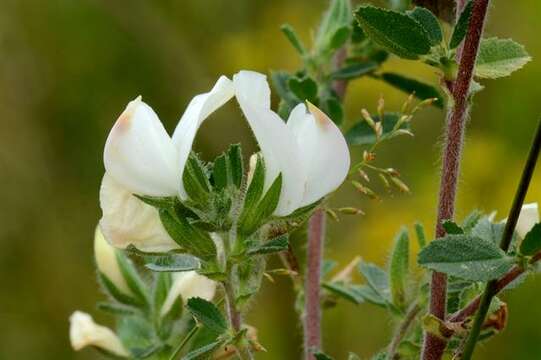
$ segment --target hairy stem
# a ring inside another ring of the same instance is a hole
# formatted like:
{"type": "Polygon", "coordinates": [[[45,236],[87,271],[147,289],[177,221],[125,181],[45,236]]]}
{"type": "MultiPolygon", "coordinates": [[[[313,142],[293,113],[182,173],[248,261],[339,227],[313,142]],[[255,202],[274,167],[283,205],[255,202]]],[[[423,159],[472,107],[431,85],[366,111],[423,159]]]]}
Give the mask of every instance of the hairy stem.
{"type": "Polygon", "coordinates": [[[403,320],[398,327],[393,337],[388,349],[386,360],[394,360],[399,346],[404,337],[406,336],[413,322],[419,313],[421,308],[417,303],[413,303],[407,311],[403,320]]]}
{"type": "MultiPolygon", "coordinates": [[[[453,97],[454,103],[447,116],[447,123],[442,168],[436,228],[436,238],[442,237],[445,233],[441,223],[447,219],[452,219],[454,214],[456,194],[465,129],[465,125],[468,114],[468,101],[470,85],[473,75],[473,71],[484,26],[489,0],[475,0],[473,7],[468,30],[460,56],[458,75],[456,81],[449,83],[450,91],[453,97]]],[[[431,285],[430,313],[440,319],[444,320],[446,315],[447,287],[447,276],[442,273],[435,272],[432,274],[431,285]]],[[[424,341],[422,360],[440,360],[447,345],[445,341],[433,335],[426,333],[424,341]]]]}
{"type": "MultiPolygon", "coordinates": [[[[229,275],[230,279],[228,281],[224,281],[223,283],[225,294],[226,304],[228,316],[232,328],[237,334],[242,328],[242,316],[235,303],[235,295],[233,286],[232,275],[229,275]]],[[[245,346],[237,347],[237,353],[238,357],[242,360],[250,360],[254,358],[249,348],[245,346]]]]}
{"type": "MultiPolygon", "coordinates": [[[[500,244],[500,248],[506,252],[508,251],[527,191],[529,187],[541,147],[541,123],[540,121],[521,178],[504,231],[500,244]]],[[[468,360],[472,357],[477,341],[479,335],[489,309],[492,300],[498,291],[498,280],[492,280],[487,285],[480,299],[479,308],[476,315],[469,335],[463,350],[462,357],[463,360],[468,360]]]]}
{"type": "MultiPolygon", "coordinates": [[[[321,278],[320,280],[321,266],[325,234],[326,219],[326,215],[323,209],[317,209],[309,220],[308,227],[307,252],[307,261],[305,285],[304,291],[305,295],[305,302],[303,318],[304,342],[304,351],[306,360],[312,360],[314,357],[311,350],[315,348],[321,349],[321,319],[320,298],[321,278]]],[[[348,80],[338,80],[333,83],[333,89],[339,98],[343,99],[347,88],[348,80]]],[[[333,65],[336,69],[340,68],[347,56],[347,49],[344,47],[337,51],[333,59],[333,65]]]]}
{"type": "Polygon", "coordinates": [[[307,265],[305,284],[305,310],[303,322],[304,328],[304,348],[306,360],[313,360],[314,358],[312,349],[321,349],[321,320],[320,297],[320,283],[321,265],[323,254],[323,246],[325,234],[326,216],[324,209],[319,208],[314,213],[309,221],[308,228],[307,265]]]}

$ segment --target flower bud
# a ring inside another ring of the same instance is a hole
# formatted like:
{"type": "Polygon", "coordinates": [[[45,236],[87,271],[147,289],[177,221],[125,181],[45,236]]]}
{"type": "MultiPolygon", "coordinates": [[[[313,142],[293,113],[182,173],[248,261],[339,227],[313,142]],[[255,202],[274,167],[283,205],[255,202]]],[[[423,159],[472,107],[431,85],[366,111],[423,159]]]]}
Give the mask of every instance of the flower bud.
{"type": "Polygon", "coordinates": [[[519,217],[517,222],[516,229],[517,234],[523,239],[526,235],[532,228],[535,224],[539,222],[539,212],[537,203],[529,203],[531,204],[526,204],[522,206],[519,217]]]}
{"type": "Polygon", "coordinates": [[[107,242],[103,235],[99,226],[95,229],[94,248],[94,252],[96,264],[98,271],[114,284],[117,289],[126,294],[131,295],[132,293],[121,271],[117,258],[117,250],[107,242]]]}
{"type": "Polygon", "coordinates": [[[395,177],[391,177],[390,179],[393,184],[398,188],[400,192],[409,193],[410,191],[409,187],[402,181],[399,178],[395,177]]]}
{"type": "Polygon", "coordinates": [[[70,332],[69,330],[70,341],[73,349],[77,351],[87,346],[94,346],[120,357],[128,357],[131,355],[124,346],[116,334],[109,328],[96,324],[90,315],[76,310],[70,317],[70,332]]]}
{"type": "Polygon", "coordinates": [[[178,297],[181,296],[185,303],[190,298],[195,297],[199,297],[209,301],[214,297],[216,288],[216,282],[194,271],[188,271],[184,272],[180,272],[172,274],[173,282],[166,299],[162,307],[161,312],[162,316],[166,315],[171,309],[178,297]]]}

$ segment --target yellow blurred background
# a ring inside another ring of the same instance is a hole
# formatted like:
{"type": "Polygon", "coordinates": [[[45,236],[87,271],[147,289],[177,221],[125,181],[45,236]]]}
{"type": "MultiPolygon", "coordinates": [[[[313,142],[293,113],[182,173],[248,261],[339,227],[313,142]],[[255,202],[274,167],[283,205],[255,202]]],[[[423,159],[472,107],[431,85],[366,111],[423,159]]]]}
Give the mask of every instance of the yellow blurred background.
{"type": "MultiPolygon", "coordinates": [[[[265,72],[271,69],[296,70],[300,61],[278,29],[284,21],[293,25],[307,43],[327,0],[237,0],[233,1],[207,0],[0,0],[0,277],[0,359],[101,359],[92,349],[74,354],[68,343],[68,317],[76,308],[93,313],[100,322],[110,323],[112,319],[94,310],[95,302],[103,298],[98,289],[92,257],[92,232],[100,215],[97,193],[103,171],[102,149],[110,127],[127,102],[141,94],[171,131],[193,95],[208,90],[220,74],[231,75],[242,68],[265,72]]],[[[540,24],[541,4],[538,0],[493,1],[487,34],[513,38],[524,44],[535,60],[508,79],[484,82],[486,89],[477,96],[467,136],[457,213],[459,219],[474,207],[498,210],[502,218],[508,210],[535,125],[541,111],[541,60],[540,24]]],[[[360,197],[346,185],[333,201],[336,205],[359,205],[367,215],[330,224],[326,255],[344,264],[357,253],[367,260],[384,265],[392,237],[401,225],[421,220],[431,234],[435,215],[443,112],[429,108],[414,120],[415,139],[403,137],[382,148],[377,164],[398,168],[413,192],[409,195],[398,195],[378,203],[360,197]]],[[[343,304],[324,313],[324,337],[325,351],[341,360],[350,350],[365,358],[385,345],[392,327],[384,312],[371,306],[343,304]]],[[[509,327],[498,338],[480,347],[477,359],[540,359],[541,279],[532,279],[504,299],[510,303],[509,327]]],[[[292,309],[293,295],[287,278],[279,278],[276,284],[266,282],[247,320],[259,328],[260,341],[270,351],[257,357],[263,359],[297,359],[301,349],[300,328],[292,309]]],[[[202,126],[195,148],[210,160],[232,142],[241,141],[246,152],[256,146],[236,107],[230,104],[202,126]]],[[[362,79],[351,83],[345,103],[349,120],[358,118],[362,107],[374,110],[379,95],[384,94],[389,109],[398,109],[406,95],[374,80],[362,79]]],[[[394,59],[385,67],[435,83],[438,79],[431,69],[416,63],[394,59]]],[[[541,171],[537,171],[528,200],[541,200],[541,171]]],[[[358,158],[362,150],[354,147],[351,152],[358,158]]]]}

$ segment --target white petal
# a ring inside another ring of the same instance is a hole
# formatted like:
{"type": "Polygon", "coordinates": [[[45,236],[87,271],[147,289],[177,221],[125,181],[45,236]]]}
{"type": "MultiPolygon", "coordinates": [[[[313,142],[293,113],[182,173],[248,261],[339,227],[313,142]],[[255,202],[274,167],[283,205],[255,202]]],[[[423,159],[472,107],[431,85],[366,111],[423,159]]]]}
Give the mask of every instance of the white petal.
{"type": "Polygon", "coordinates": [[[539,222],[539,212],[537,203],[529,203],[531,204],[526,204],[522,206],[516,227],[516,231],[521,238],[524,238],[528,232],[532,229],[533,226],[539,222]]]}
{"type": "MultiPolygon", "coordinates": [[[[173,134],[173,141],[178,150],[179,154],[178,162],[180,170],[180,177],[182,180],[182,173],[184,169],[186,161],[191,151],[194,139],[199,128],[206,118],[233,97],[234,93],[231,81],[226,76],[221,76],[216,83],[210,92],[195,96],[191,101],[180,120],[173,134]]],[[[180,192],[181,198],[185,199],[187,195],[184,189],[182,182],[180,182],[180,192]]]]}
{"type": "Polygon", "coordinates": [[[155,196],[170,196],[177,195],[180,182],[180,176],[177,151],[174,145],[155,112],[148,105],[141,101],[140,97],[129,103],[114,125],[105,144],[104,157],[104,162],[106,170],[115,180],[134,193],[155,196]]]}
{"type": "Polygon", "coordinates": [[[287,123],[288,128],[295,134],[300,151],[300,159],[306,173],[306,185],[302,201],[300,206],[308,205],[318,200],[333,191],[341,185],[348,173],[350,165],[350,153],[345,139],[340,130],[331,119],[315,106],[309,103],[310,113],[306,112],[305,104],[299,104],[292,111],[287,123]]]}
{"type": "Polygon", "coordinates": [[[110,280],[118,289],[126,294],[131,295],[132,293],[121,271],[117,260],[116,249],[107,242],[102,233],[99,226],[95,229],[94,250],[95,259],[98,270],[110,280]]]}
{"type": "Polygon", "coordinates": [[[70,317],[70,341],[74,350],[79,350],[87,346],[95,346],[121,357],[129,357],[130,355],[116,334],[109,328],[96,324],[90,315],[76,310],[70,317]]]}
{"type": "Polygon", "coordinates": [[[216,282],[209,279],[202,275],[197,274],[195,271],[183,272],[173,273],[173,283],[161,310],[161,315],[163,316],[168,313],[179,296],[181,296],[184,302],[193,297],[200,297],[210,302],[214,296],[216,288],[216,282]]]}
{"type": "Polygon", "coordinates": [[[266,169],[265,190],[267,190],[278,175],[282,173],[282,187],[280,199],[274,214],[280,216],[285,216],[298,208],[304,191],[305,176],[299,158],[299,152],[296,140],[292,132],[288,130],[287,126],[281,118],[269,108],[269,99],[268,84],[264,75],[252,72],[242,71],[234,76],[233,80],[236,96],[242,110],[254,134],[262,152],[266,169]]]}
{"type": "Polygon", "coordinates": [[[138,199],[128,190],[118,183],[110,176],[106,173],[103,178],[100,190],[100,205],[103,213],[100,223],[101,230],[105,238],[109,243],[118,248],[125,248],[130,244],[132,244],[142,251],[152,251],[163,252],[179,248],[178,244],[172,240],[163,227],[157,210],[151,206],[144,203],[138,199]]]}

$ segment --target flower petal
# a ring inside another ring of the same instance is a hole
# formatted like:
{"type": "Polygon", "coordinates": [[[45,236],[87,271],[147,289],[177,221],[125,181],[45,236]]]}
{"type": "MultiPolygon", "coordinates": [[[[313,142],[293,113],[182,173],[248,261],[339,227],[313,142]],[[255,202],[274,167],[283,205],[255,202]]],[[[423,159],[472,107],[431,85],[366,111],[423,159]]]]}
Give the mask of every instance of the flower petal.
{"type": "Polygon", "coordinates": [[[109,243],[118,248],[125,248],[131,244],[143,251],[165,252],[170,250],[179,248],[178,244],[172,240],[163,227],[157,210],[151,206],[144,203],[135,197],[132,193],[117,182],[106,172],[103,178],[100,190],[100,205],[103,213],[100,223],[101,230],[105,238],[109,243]]]}
{"type": "Polygon", "coordinates": [[[280,216],[285,216],[298,208],[304,191],[305,178],[299,156],[299,152],[295,137],[281,118],[270,109],[270,92],[265,75],[248,71],[241,71],[232,78],[235,88],[235,94],[242,110],[255,136],[263,155],[266,170],[265,185],[265,192],[280,173],[282,174],[282,188],[279,202],[274,214],[280,216]]]}
{"type": "MultiPolygon", "coordinates": [[[[173,141],[178,150],[179,155],[178,162],[180,170],[180,179],[182,179],[182,175],[186,162],[191,151],[194,139],[199,128],[203,122],[207,117],[232,98],[234,94],[232,83],[227,77],[221,76],[216,83],[210,92],[198,95],[192,99],[180,120],[173,134],[173,141]]],[[[188,198],[181,180],[180,183],[180,194],[183,199],[188,198]]]]}
{"type": "Polygon", "coordinates": [[[87,346],[94,346],[121,357],[129,357],[130,353],[126,349],[116,334],[109,328],[96,324],[90,315],[76,310],[70,317],[70,341],[74,350],[79,350],[87,346]]]}
{"type": "Polygon", "coordinates": [[[314,105],[307,103],[311,112],[307,113],[305,104],[298,104],[292,111],[287,123],[288,128],[294,133],[299,147],[300,160],[303,165],[306,175],[306,185],[302,201],[300,206],[308,205],[320,199],[340,186],[346,177],[350,166],[350,153],[345,139],[340,130],[331,119],[314,105]]]}
{"type": "Polygon", "coordinates": [[[95,229],[94,250],[95,259],[98,270],[110,280],[119,290],[128,295],[133,295],[123,275],[118,262],[116,252],[117,250],[107,242],[102,233],[99,226],[95,229]]]}
{"type": "Polygon", "coordinates": [[[164,303],[161,310],[161,315],[163,316],[167,314],[179,296],[181,296],[184,302],[193,297],[199,297],[209,301],[214,297],[216,286],[216,282],[196,273],[195,271],[183,272],[173,273],[173,283],[164,303]]]}
{"type": "Polygon", "coordinates": [[[115,180],[134,193],[155,196],[170,196],[177,195],[180,181],[179,174],[178,155],[173,143],[153,109],[143,102],[140,97],[129,103],[114,125],[106,141],[104,153],[104,162],[106,170],[115,180]]]}
{"type": "Polygon", "coordinates": [[[532,228],[536,224],[539,222],[539,212],[537,203],[529,203],[531,204],[526,204],[522,206],[518,220],[517,224],[516,229],[517,234],[523,239],[526,235],[532,228]]]}

